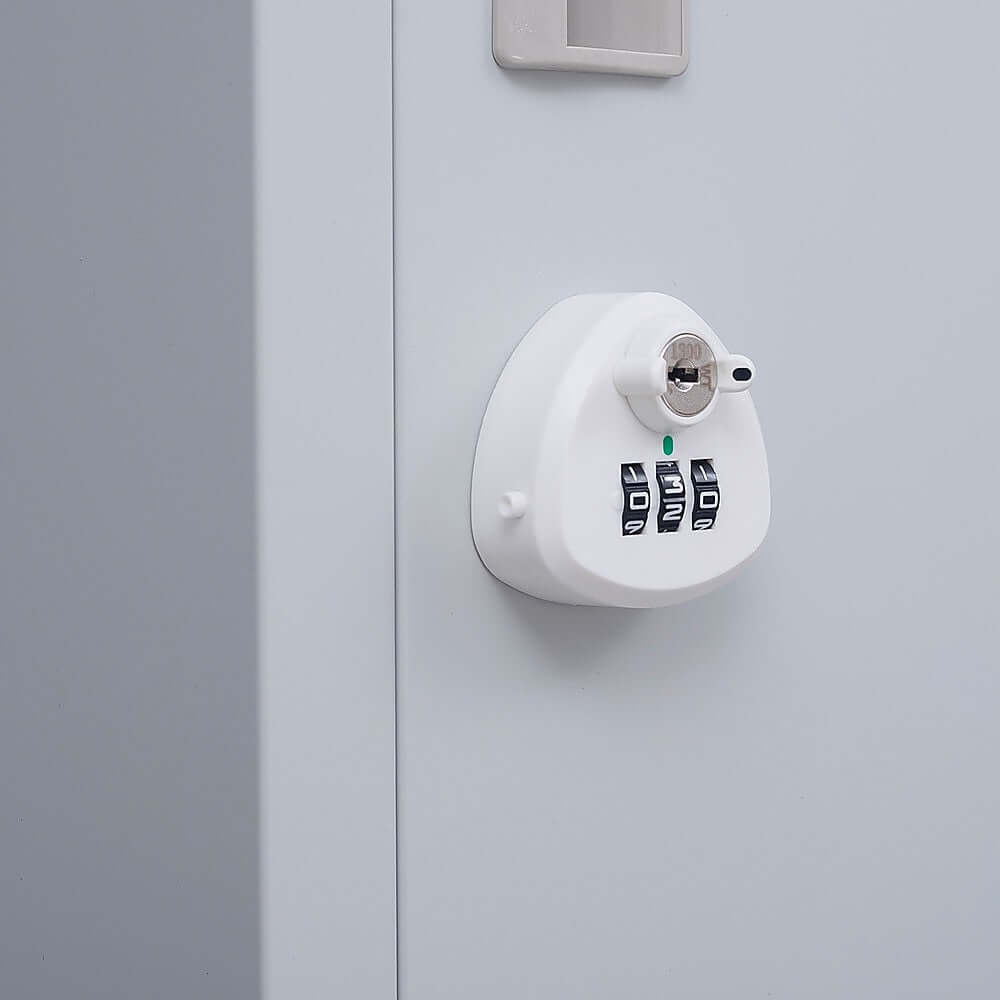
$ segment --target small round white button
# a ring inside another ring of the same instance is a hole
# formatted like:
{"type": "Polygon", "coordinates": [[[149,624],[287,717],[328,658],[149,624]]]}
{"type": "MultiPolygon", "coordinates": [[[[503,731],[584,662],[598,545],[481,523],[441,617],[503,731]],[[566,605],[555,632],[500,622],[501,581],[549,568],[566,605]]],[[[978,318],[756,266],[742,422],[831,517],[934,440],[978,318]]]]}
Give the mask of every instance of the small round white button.
{"type": "Polygon", "coordinates": [[[521,518],[526,514],[528,504],[527,497],[522,492],[513,491],[502,494],[498,504],[498,510],[500,517],[506,520],[513,520],[521,518]]]}

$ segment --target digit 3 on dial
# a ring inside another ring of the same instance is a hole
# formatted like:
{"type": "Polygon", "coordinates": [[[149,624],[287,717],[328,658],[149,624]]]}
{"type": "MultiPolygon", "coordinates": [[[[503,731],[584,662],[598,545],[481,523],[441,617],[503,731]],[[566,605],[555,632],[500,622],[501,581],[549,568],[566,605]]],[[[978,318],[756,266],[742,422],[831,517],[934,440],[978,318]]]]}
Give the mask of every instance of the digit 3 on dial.
{"type": "Polygon", "coordinates": [[[656,468],[659,496],[658,533],[675,533],[679,531],[683,520],[686,507],[686,487],[677,462],[658,462],[656,468]]]}

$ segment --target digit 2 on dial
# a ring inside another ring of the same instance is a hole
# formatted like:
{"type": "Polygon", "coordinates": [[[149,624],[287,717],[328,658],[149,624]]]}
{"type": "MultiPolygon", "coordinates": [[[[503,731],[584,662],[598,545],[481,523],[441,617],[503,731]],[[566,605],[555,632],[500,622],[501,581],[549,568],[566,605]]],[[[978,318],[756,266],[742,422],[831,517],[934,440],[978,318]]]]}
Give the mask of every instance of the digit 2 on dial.
{"type": "Polygon", "coordinates": [[[622,534],[626,536],[641,535],[645,528],[651,503],[649,484],[643,463],[627,463],[621,465],[621,481],[624,498],[622,521],[622,534]]]}
{"type": "Polygon", "coordinates": [[[712,461],[707,459],[691,461],[691,473],[694,495],[694,504],[692,514],[692,528],[696,531],[711,530],[715,525],[721,499],[718,479],[712,461]]]}
{"type": "Polygon", "coordinates": [[[673,533],[678,532],[682,524],[686,507],[686,487],[677,462],[659,462],[656,466],[656,475],[659,494],[659,507],[657,527],[659,533],[673,533]]]}

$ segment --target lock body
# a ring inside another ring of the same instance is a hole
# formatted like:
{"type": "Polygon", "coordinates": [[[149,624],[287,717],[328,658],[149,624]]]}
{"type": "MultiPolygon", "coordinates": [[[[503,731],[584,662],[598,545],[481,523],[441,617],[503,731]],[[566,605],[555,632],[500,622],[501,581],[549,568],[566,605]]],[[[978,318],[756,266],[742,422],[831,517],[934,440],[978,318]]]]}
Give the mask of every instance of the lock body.
{"type": "MultiPolygon", "coordinates": [[[[472,526],[476,547],[484,564],[499,579],[524,593],[559,603],[645,608],[665,606],[694,598],[719,586],[754,555],[768,531],[770,494],[766,455],[758,418],[749,392],[725,392],[716,384],[709,398],[696,401],[704,418],[674,417],[667,385],[655,396],[656,356],[670,358],[668,346],[685,336],[708,347],[724,381],[728,352],[707,324],[683,302],[659,292],[615,295],[582,295],[561,302],[540,319],[511,356],[489,401],[477,447],[472,486],[472,526]],[[615,377],[636,358],[639,368],[650,358],[651,384],[630,397],[615,377]],[[635,400],[648,404],[649,420],[640,419],[635,400]]],[[[704,367],[674,364],[672,375],[679,385],[702,385],[704,367]]]]}

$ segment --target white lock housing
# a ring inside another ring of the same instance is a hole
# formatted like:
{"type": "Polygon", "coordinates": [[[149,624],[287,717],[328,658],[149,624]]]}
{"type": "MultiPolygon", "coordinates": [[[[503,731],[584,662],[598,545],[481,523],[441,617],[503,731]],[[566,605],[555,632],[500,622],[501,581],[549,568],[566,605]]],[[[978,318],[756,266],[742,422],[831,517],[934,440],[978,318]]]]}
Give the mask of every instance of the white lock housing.
{"type": "Polygon", "coordinates": [[[754,555],[767,533],[770,516],[770,490],[765,447],[749,389],[756,369],[747,357],[731,355],[706,322],[681,301],[660,293],[578,295],[556,305],[536,323],[511,356],[494,390],[482,424],[473,471],[471,528],[483,564],[500,580],[527,594],[557,603],[644,608],[667,606],[693,598],[718,587],[754,555]]]}

